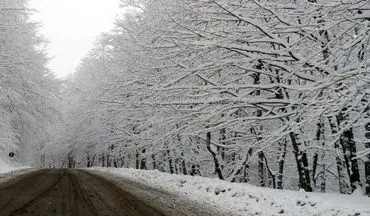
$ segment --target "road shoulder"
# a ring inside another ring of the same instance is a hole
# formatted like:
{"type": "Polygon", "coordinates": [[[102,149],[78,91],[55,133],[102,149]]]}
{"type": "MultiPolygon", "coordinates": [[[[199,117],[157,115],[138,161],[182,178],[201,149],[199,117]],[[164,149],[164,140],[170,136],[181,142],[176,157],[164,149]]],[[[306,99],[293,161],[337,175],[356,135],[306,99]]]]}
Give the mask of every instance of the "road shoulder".
{"type": "Polygon", "coordinates": [[[37,172],[39,170],[32,168],[22,168],[20,169],[15,169],[8,172],[4,172],[0,173],[0,188],[4,188],[6,186],[10,184],[13,184],[16,179],[18,182],[18,179],[28,175],[33,172],[37,172]]]}
{"type": "Polygon", "coordinates": [[[150,187],[144,184],[123,178],[116,175],[107,171],[96,170],[88,169],[80,169],[82,171],[105,178],[122,189],[124,191],[134,196],[138,199],[142,200],[152,207],[157,209],[161,209],[164,213],[168,215],[189,216],[217,216],[230,215],[230,213],[216,211],[211,205],[207,206],[195,200],[192,200],[187,197],[182,197],[176,194],[170,193],[159,188],[150,187]]]}

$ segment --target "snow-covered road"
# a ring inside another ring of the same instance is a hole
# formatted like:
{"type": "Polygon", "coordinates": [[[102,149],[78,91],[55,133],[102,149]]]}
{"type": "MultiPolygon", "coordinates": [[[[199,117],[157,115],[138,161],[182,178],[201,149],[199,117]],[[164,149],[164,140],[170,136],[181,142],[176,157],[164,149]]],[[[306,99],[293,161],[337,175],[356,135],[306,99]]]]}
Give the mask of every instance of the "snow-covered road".
{"type": "Polygon", "coordinates": [[[91,172],[81,170],[55,169],[43,169],[19,174],[13,179],[0,184],[0,216],[17,215],[32,216],[36,215],[75,216],[139,216],[190,215],[210,215],[197,208],[190,210],[194,213],[182,212],[183,208],[180,206],[173,206],[173,200],[174,196],[165,193],[131,181],[122,179],[118,183],[101,175],[97,175],[91,172]]]}

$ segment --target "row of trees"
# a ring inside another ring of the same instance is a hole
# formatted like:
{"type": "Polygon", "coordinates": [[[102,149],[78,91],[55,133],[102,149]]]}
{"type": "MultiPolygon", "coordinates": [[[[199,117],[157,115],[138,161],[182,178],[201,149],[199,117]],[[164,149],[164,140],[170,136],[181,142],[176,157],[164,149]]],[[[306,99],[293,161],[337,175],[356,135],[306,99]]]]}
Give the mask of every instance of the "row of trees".
{"type": "Polygon", "coordinates": [[[337,1],[311,0],[253,0],[249,1],[229,0],[132,0],[123,2],[121,6],[130,8],[131,13],[116,21],[116,27],[111,33],[102,35],[95,47],[83,61],[76,74],[72,77],[64,94],[68,102],[63,106],[66,123],[56,126],[62,128],[69,125],[46,153],[53,156],[52,163],[67,166],[97,166],[134,167],[142,169],[157,169],[165,172],[218,177],[232,182],[247,182],[265,187],[292,189],[301,188],[308,191],[351,193],[356,187],[366,187],[369,195],[369,147],[363,133],[369,114],[369,55],[370,3],[366,0],[337,1]]]}
{"type": "Polygon", "coordinates": [[[38,36],[36,32],[37,24],[29,21],[29,17],[32,11],[28,9],[25,1],[19,0],[15,1],[5,0],[0,0],[0,159],[8,158],[9,151],[15,153],[16,157],[11,159],[13,162],[24,163],[32,162],[35,157],[37,162],[40,155],[31,154],[34,152],[40,152],[48,136],[47,125],[51,124],[53,118],[57,113],[53,104],[59,89],[59,84],[45,67],[47,60],[43,50],[44,43],[42,38],[38,36]]]}

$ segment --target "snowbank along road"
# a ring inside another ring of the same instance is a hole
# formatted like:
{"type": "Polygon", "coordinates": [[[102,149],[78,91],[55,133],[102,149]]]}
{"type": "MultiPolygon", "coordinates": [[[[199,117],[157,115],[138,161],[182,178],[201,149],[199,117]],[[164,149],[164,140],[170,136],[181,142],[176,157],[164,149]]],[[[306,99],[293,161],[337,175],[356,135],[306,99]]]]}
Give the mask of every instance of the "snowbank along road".
{"type": "MultiPolygon", "coordinates": [[[[129,181],[124,182],[125,187],[118,186],[117,183],[99,175],[85,171],[79,170],[55,169],[44,169],[20,175],[16,178],[0,185],[0,216],[12,215],[43,216],[60,215],[83,216],[146,216],[179,215],[186,215],[179,212],[174,212],[176,208],[172,206],[166,206],[165,201],[160,204],[151,198],[140,195],[140,191],[147,190],[153,190],[129,181]]],[[[191,215],[207,215],[205,212],[191,213],[191,215]]],[[[162,199],[168,199],[164,196],[155,198],[162,199]]],[[[152,191],[160,196],[160,192],[152,191]]]]}

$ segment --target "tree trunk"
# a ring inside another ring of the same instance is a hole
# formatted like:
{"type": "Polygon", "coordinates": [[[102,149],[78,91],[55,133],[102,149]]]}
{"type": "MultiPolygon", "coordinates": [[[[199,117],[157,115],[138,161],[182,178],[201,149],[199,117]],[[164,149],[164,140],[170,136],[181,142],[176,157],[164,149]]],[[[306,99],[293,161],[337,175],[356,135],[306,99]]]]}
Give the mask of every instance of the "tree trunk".
{"type": "Polygon", "coordinates": [[[75,168],[75,164],[74,159],[72,153],[69,153],[68,156],[67,160],[68,162],[68,168],[75,168]]]}
{"type": "Polygon", "coordinates": [[[176,173],[175,172],[173,164],[173,160],[170,154],[170,150],[167,150],[167,156],[169,165],[170,173],[172,174],[176,173]]]}
{"type": "Polygon", "coordinates": [[[366,186],[366,195],[370,197],[370,156],[367,157],[368,161],[365,162],[365,170],[366,186]]]}
{"type": "MultiPolygon", "coordinates": [[[[223,127],[220,131],[220,137],[219,142],[223,145],[225,146],[226,144],[225,139],[226,141],[226,129],[224,128],[223,127]]],[[[226,158],[225,155],[225,149],[220,147],[218,147],[218,151],[220,155],[222,160],[223,160],[223,164],[221,165],[221,169],[225,168],[224,167],[225,159],[226,158]]]]}
{"type": "Polygon", "coordinates": [[[264,159],[264,155],[263,151],[262,151],[258,153],[258,171],[259,177],[260,183],[259,181],[259,186],[264,187],[266,187],[265,180],[265,176],[264,159]]]}
{"type": "MultiPolygon", "coordinates": [[[[356,188],[356,185],[361,182],[360,179],[359,169],[358,165],[358,161],[359,160],[355,159],[357,151],[356,146],[354,139],[353,129],[351,128],[350,128],[346,130],[341,135],[339,141],[342,147],[343,154],[344,156],[344,160],[346,165],[347,171],[349,177],[350,183],[353,192],[356,188]]],[[[345,120],[345,116],[343,114],[346,110],[347,109],[343,109],[342,113],[337,116],[337,123],[339,127],[344,120],[345,120]]]]}
{"type": "MultiPolygon", "coordinates": [[[[276,182],[276,176],[272,170],[271,169],[268,163],[268,161],[264,153],[263,152],[261,153],[263,158],[264,158],[265,165],[267,170],[272,182],[272,188],[274,188],[275,189],[277,185],[276,182]]],[[[271,187],[271,184],[268,186],[271,187]]]]}
{"type": "MultiPolygon", "coordinates": [[[[313,158],[312,168],[312,179],[315,191],[320,190],[321,192],[325,192],[326,188],[326,179],[325,174],[326,176],[325,163],[325,151],[316,151],[313,158]],[[319,179],[321,181],[318,183],[319,179]],[[319,172],[318,168],[320,168],[319,172]]],[[[324,130],[324,123],[321,118],[317,124],[316,135],[316,139],[317,145],[322,147],[323,148],[325,147],[324,130]]]]}
{"type": "MultiPolygon", "coordinates": [[[[344,167],[342,158],[340,156],[340,152],[341,152],[340,148],[341,148],[339,140],[334,143],[334,148],[336,152],[336,164],[338,176],[338,180],[339,188],[341,194],[347,194],[348,192],[348,186],[345,180],[345,177],[343,171],[344,167]]],[[[339,131],[338,125],[337,124],[333,117],[330,117],[328,118],[332,134],[337,134],[339,131]]]]}
{"type": "Polygon", "coordinates": [[[316,152],[313,157],[312,168],[312,177],[313,185],[316,190],[317,187],[317,175],[316,177],[317,173],[318,159],[318,152],[316,152]]]}
{"type": "Polygon", "coordinates": [[[341,135],[340,142],[341,143],[346,164],[352,190],[353,192],[356,188],[356,185],[361,182],[360,179],[359,168],[357,159],[355,159],[357,150],[356,149],[356,144],[354,141],[354,137],[352,128],[347,130],[341,135]]]}
{"type": "Polygon", "coordinates": [[[153,170],[159,169],[158,168],[158,167],[156,159],[154,154],[151,155],[152,160],[152,164],[153,170]]]}
{"type": "Polygon", "coordinates": [[[287,149],[287,141],[285,140],[281,141],[280,142],[280,155],[278,160],[279,166],[279,168],[277,178],[277,189],[283,189],[283,181],[284,167],[286,155],[287,149]]]}
{"type": "Polygon", "coordinates": [[[220,165],[219,161],[216,154],[211,148],[211,132],[207,132],[207,142],[206,140],[207,149],[212,155],[214,162],[215,168],[215,172],[218,176],[219,179],[224,180],[224,178],[220,165]]]}
{"type": "MultiPolygon", "coordinates": [[[[147,170],[146,162],[146,158],[144,157],[142,157],[140,161],[140,169],[145,170],[147,170]]],[[[142,150],[143,156],[146,152],[146,149],[145,148],[142,150]]]]}
{"type": "Polygon", "coordinates": [[[42,154],[40,160],[41,164],[41,168],[44,168],[45,166],[45,160],[46,162],[45,158],[46,160],[45,154],[42,154]]]}
{"type": "Polygon", "coordinates": [[[140,158],[139,151],[140,150],[136,150],[136,165],[135,163],[136,167],[135,165],[136,169],[139,169],[140,167],[140,161],[139,156],[140,158]]]}
{"type": "Polygon", "coordinates": [[[308,162],[306,153],[302,152],[301,147],[302,144],[298,141],[297,133],[296,135],[294,132],[290,132],[289,134],[294,151],[295,158],[297,166],[298,173],[299,179],[299,187],[303,189],[308,192],[312,192],[312,189],[310,179],[310,175],[308,167],[308,162]]]}
{"type": "Polygon", "coordinates": [[[184,157],[184,153],[182,153],[182,162],[181,160],[182,173],[185,175],[189,174],[187,172],[186,161],[184,157]]]}
{"type": "MultiPolygon", "coordinates": [[[[238,182],[243,182],[245,183],[249,181],[249,179],[247,171],[249,168],[249,158],[251,157],[252,153],[252,149],[249,149],[247,153],[245,155],[243,159],[243,162],[235,169],[231,175],[231,182],[237,182],[237,180],[239,180],[238,182]],[[237,176],[239,176],[244,169],[243,179],[237,178],[237,176]]],[[[235,156],[234,159],[235,161],[235,156]]]]}

